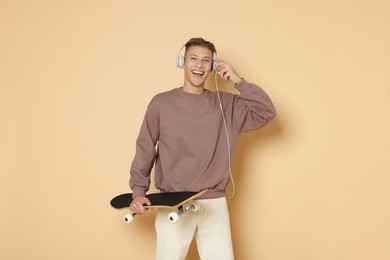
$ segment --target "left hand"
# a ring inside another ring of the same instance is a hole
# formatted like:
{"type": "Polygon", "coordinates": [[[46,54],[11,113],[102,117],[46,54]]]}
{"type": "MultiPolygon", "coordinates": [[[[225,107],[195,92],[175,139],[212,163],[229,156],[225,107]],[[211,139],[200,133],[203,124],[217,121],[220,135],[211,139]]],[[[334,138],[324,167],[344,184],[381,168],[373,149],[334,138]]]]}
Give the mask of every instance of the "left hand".
{"type": "Polygon", "coordinates": [[[231,81],[235,83],[236,84],[238,84],[242,79],[237,73],[232,66],[223,60],[221,59],[216,59],[217,74],[222,78],[227,81],[231,81]]]}

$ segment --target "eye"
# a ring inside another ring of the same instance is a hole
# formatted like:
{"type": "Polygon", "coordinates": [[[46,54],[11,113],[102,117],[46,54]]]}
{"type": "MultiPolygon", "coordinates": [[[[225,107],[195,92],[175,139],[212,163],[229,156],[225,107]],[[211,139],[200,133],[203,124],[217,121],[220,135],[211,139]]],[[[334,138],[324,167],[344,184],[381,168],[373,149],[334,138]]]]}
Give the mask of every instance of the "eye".
{"type": "Polygon", "coordinates": [[[210,63],[212,61],[209,59],[205,59],[204,62],[206,63],[210,63]]]}

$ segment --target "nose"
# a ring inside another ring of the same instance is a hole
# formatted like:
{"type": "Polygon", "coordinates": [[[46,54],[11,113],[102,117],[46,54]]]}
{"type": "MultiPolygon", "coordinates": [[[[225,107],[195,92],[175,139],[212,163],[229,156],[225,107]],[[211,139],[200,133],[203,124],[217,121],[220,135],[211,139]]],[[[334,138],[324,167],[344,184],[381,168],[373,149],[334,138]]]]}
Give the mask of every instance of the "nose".
{"type": "Polygon", "coordinates": [[[203,67],[203,61],[201,60],[197,60],[195,65],[200,68],[203,67]]]}

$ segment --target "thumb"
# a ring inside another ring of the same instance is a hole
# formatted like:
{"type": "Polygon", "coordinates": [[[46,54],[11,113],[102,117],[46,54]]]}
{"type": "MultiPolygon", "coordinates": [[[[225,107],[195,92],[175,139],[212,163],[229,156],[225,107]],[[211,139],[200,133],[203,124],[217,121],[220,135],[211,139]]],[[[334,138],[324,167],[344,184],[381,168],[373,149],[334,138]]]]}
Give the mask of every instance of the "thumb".
{"type": "Polygon", "coordinates": [[[150,206],[151,204],[150,200],[146,198],[145,202],[146,204],[146,205],[150,206]]]}

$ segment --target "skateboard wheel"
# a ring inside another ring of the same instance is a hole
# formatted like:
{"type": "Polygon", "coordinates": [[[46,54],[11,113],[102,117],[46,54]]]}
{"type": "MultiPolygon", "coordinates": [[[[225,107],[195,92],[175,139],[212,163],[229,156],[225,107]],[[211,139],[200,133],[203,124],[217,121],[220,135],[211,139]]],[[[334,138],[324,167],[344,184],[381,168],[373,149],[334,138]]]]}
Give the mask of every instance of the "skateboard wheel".
{"type": "Polygon", "coordinates": [[[200,209],[200,205],[198,201],[193,201],[190,206],[191,206],[192,211],[196,212],[197,211],[200,209]]]}
{"type": "Polygon", "coordinates": [[[179,218],[179,215],[175,212],[171,212],[168,216],[169,221],[173,223],[177,222],[179,218]]]}
{"type": "Polygon", "coordinates": [[[125,217],[123,218],[125,222],[125,223],[129,224],[133,222],[134,218],[133,214],[129,213],[123,216],[125,217]]]}

